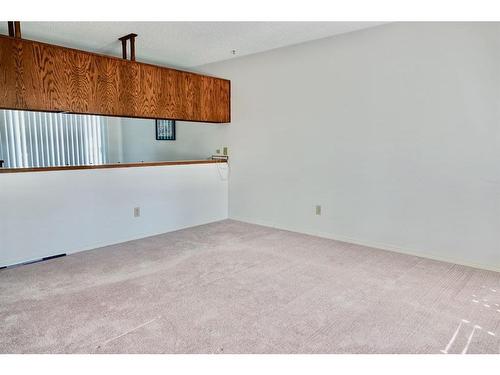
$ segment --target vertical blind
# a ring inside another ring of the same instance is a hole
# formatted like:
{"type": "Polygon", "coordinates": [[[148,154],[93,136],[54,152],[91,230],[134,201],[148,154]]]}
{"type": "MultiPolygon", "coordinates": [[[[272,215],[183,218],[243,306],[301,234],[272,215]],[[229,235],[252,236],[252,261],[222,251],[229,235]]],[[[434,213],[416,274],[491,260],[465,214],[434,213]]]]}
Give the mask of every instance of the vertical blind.
{"type": "Polygon", "coordinates": [[[102,164],[107,163],[107,144],[108,125],[106,117],[87,115],[77,115],[57,113],[34,112],[7,110],[0,110],[0,160],[4,160],[4,167],[9,168],[34,167],[42,167],[76,165],[102,164]]]}

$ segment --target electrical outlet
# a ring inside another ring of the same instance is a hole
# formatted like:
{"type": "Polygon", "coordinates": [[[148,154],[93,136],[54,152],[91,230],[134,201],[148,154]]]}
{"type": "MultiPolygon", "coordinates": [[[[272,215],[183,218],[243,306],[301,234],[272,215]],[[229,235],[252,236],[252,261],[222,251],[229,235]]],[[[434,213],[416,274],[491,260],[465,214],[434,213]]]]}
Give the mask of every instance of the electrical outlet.
{"type": "Polygon", "coordinates": [[[228,148],[227,147],[223,147],[223,155],[226,156],[228,155],[228,148]]]}
{"type": "Polygon", "coordinates": [[[315,210],[316,215],[321,215],[321,205],[316,205],[315,210]]]}
{"type": "Polygon", "coordinates": [[[140,217],[140,207],[135,207],[134,210],[134,217],[140,217]]]}

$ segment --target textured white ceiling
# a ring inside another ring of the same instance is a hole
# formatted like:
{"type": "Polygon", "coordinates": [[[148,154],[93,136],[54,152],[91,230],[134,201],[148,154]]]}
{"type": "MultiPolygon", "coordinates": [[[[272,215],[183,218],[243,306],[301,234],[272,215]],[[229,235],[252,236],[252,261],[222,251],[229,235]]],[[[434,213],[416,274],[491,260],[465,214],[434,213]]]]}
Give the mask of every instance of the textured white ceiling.
{"type": "MultiPolygon", "coordinates": [[[[21,22],[23,38],[41,41],[59,45],[121,57],[121,45],[118,38],[129,33],[139,34],[136,40],[136,59],[140,61],[172,66],[188,68],[250,54],[353,31],[382,24],[374,22],[21,22]],[[236,55],[232,54],[231,50],[236,50],[236,55]]],[[[0,22],[0,34],[7,34],[7,22],[0,22]]]]}

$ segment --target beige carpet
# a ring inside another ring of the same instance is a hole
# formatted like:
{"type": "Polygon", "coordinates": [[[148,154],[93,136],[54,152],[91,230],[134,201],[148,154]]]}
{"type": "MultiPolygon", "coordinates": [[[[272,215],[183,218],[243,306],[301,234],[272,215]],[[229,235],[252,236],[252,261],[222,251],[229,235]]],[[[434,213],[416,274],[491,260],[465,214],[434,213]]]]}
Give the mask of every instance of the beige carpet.
{"type": "Polygon", "coordinates": [[[500,353],[500,274],[284,231],[229,220],[98,249],[44,262],[0,271],[0,352],[5,353],[442,353],[500,353]]]}

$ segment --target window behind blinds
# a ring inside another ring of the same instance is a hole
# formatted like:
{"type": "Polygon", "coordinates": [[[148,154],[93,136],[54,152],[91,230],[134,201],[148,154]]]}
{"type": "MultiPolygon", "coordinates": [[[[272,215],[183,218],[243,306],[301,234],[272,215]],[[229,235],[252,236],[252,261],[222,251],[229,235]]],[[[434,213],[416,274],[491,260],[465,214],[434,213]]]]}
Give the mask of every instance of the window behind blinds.
{"type": "Polygon", "coordinates": [[[40,167],[76,165],[103,164],[107,162],[107,118],[99,116],[36,112],[5,110],[0,110],[0,160],[4,160],[4,167],[9,168],[32,167],[40,167]]]}

